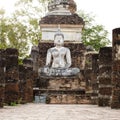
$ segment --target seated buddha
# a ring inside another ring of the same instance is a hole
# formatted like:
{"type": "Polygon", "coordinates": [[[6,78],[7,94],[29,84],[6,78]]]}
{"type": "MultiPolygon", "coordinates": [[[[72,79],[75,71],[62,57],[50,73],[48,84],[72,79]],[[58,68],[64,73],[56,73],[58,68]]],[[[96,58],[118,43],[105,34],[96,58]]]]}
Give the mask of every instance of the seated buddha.
{"type": "Polygon", "coordinates": [[[70,68],[71,64],[71,56],[70,49],[66,47],[64,47],[64,36],[60,31],[58,32],[54,35],[54,47],[48,49],[47,54],[46,61],[46,65],[42,68],[39,69],[39,71],[40,75],[51,76],[72,76],[76,75],[80,72],[79,68],[70,68]]]}

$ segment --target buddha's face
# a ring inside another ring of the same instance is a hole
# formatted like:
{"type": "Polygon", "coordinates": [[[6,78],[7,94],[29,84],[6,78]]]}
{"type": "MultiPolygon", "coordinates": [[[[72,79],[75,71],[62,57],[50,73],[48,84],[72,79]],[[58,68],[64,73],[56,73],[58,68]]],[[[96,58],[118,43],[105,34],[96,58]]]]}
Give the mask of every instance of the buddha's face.
{"type": "Polygon", "coordinates": [[[57,35],[55,38],[54,43],[56,46],[63,46],[64,42],[64,40],[62,36],[61,35],[57,35]]]}

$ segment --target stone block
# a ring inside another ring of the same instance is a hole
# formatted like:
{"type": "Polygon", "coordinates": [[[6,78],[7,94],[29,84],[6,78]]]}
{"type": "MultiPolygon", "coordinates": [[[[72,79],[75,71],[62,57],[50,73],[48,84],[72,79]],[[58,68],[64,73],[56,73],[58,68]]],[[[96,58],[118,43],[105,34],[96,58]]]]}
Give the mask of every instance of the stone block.
{"type": "Polygon", "coordinates": [[[99,65],[112,65],[112,47],[104,47],[100,49],[99,56],[99,65]]]}
{"type": "Polygon", "coordinates": [[[110,106],[110,98],[103,98],[105,97],[102,98],[98,97],[98,105],[102,107],[109,106],[110,106]]]}
{"type": "Polygon", "coordinates": [[[12,82],[19,81],[19,73],[18,66],[12,66],[10,67],[6,67],[6,74],[5,78],[6,82],[12,82]]]}
{"type": "Polygon", "coordinates": [[[5,88],[2,84],[2,87],[0,84],[0,107],[1,109],[4,105],[4,96],[5,88]]]}
{"type": "Polygon", "coordinates": [[[64,89],[62,90],[69,89],[73,90],[76,89],[80,89],[81,87],[81,81],[79,77],[67,77],[69,78],[63,77],[54,77],[45,79],[45,78],[40,77],[39,81],[38,82],[38,87],[42,88],[55,89],[55,90],[64,89]]]}
{"type": "Polygon", "coordinates": [[[112,69],[113,71],[117,71],[120,72],[120,60],[118,61],[113,61],[112,69]]]}
{"type": "Polygon", "coordinates": [[[18,66],[18,56],[14,55],[15,56],[12,55],[8,56],[7,54],[6,59],[6,65],[7,67],[18,66]]]}
{"type": "Polygon", "coordinates": [[[106,75],[108,77],[100,76],[99,77],[99,84],[107,85],[111,85],[111,81],[112,83],[110,76],[106,75]]]}
{"type": "Polygon", "coordinates": [[[13,102],[18,103],[20,99],[20,97],[19,93],[20,95],[19,90],[19,83],[17,82],[15,83],[7,83],[5,87],[5,103],[10,104],[13,102]]]}
{"type": "Polygon", "coordinates": [[[117,108],[115,109],[120,108],[120,87],[119,89],[113,88],[112,100],[111,107],[112,108],[117,108]]]}
{"type": "Polygon", "coordinates": [[[111,86],[109,87],[103,87],[99,88],[99,94],[102,95],[107,95],[111,96],[112,92],[112,87],[111,86]]]}
{"type": "Polygon", "coordinates": [[[18,56],[19,54],[18,50],[14,48],[7,48],[5,51],[6,55],[9,56],[9,55],[18,56]]]}

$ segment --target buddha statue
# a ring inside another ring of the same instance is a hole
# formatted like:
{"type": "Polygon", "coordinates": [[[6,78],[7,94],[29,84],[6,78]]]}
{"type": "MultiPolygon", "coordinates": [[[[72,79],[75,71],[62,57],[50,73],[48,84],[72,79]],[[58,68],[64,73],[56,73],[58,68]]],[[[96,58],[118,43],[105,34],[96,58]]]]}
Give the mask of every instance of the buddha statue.
{"type": "Polygon", "coordinates": [[[65,47],[64,46],[64,36],[60,31],[60,29],[54,36],[54,47],[53,47],[49,49],[48,48],[46,60],[46,64],[44,68],[40,68],[39,71],[40,75],[51,76],[72,76],[76,75],[80,72],[79,68],[70,68],[71,64],[71,54],[69,48],[65,47]]]}

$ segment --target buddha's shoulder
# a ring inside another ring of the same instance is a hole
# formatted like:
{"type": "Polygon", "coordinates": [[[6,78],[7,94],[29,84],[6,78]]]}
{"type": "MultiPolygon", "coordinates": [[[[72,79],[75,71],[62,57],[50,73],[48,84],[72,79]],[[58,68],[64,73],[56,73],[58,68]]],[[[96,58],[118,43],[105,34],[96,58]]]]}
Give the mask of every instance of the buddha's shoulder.
{"type": "Polygon", "coordinates": [[[70,49],[66,47],[64,47],[62,48],[68,51],[70,51],[70,49]]]}
{"type": "Polygon", "coordinates": [[[53,47],[48,49],[49,52],[55,50],[57,48],[53,47]]]}
{"type": "MultiPolygon", "coordinates": [[[[70,49],[66,47],[63,47],[59,48],[59,50],[70,51],[70,49]]],[[[50,51],[58,50],[58,48],[54,47],[50,48],[47,50],[50,51]]]]}

